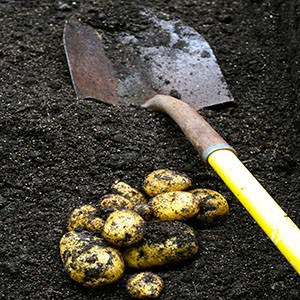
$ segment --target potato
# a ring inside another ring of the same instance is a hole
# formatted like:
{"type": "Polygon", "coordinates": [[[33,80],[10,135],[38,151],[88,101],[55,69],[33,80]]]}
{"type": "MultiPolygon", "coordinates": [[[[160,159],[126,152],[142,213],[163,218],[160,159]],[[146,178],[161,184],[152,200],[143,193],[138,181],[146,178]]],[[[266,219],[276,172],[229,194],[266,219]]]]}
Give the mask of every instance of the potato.
{"type": "Polygon", "coordinates": [[[108,245],[105,240],[97,237],[92,236],[90,233],[84,232],[78,232],[72,231],[67,233],[61,238],[60,243],[60,254],[63,264],[70,264],[72,261],[72,259],[82,253],[83,249],[90,247],[95,244],[101,246],[105,247],[108,246],[108,245]]]}
{"type": "Polygon", "coordinates": [[[182,261],[191,257],[197,253],[199,249],[196,233],[194,229],[182,222],[176,221],[167,221],[163,222],[157,221],[150,221],[145,223],[146,224],[144,237],[141,242],[127,249],[123,253],[123,257],[126,265],[132,268],[141,269],[150,268],[156,266],[160,266],[176,262],[182,261]]]}
{"type": "Polygon", "coordinates": [[[200,210],[199,205],[199,200],[192,194],[188,192],[180,191],[176,191],[174,192],[169,192],[161,194],[156,196],[150,200],[149,205],[151,207],[154,217],[163,221],[170,220],[168,221],[177,220],[183,220],[191,218],[197,214],[200,210]]]}
{"type": "Polygon", "coordinates": [[[190,192],[197,197],[200,202],[200,211],[197,217],[198,220],[205,223],[211,223],[227,215],[229,211],[229,206],[225,198],[219,193],[213,190],[201,188],[190,191],[190,192]]]}
{"type": "Polygon", "coordinates": [[[143,218],[134,211],[126,210],[122,210],[120,211],[116,211],[110,214],[106,221],[102,232],[102,236],[108,241],[112,244],[118,246],[128,246],[138,242],[142,239],[144,232],[144,222],[143,218]]]}
{"type": "Polygon", "coordinates": [[[101,218],[96,215],[98,211],[99,210],[91,205],[84,205],[80,207],[75,209],[74,209],[70,216],[68,221],[67,226],[68,231],[73,231],[79,228],[88,230],[93,231],[101,231],[103,227],[104,223],[104,222],[101,218]]]}
{"type": "Polygon", "coordinates": [[[180,173],[176,171],[165,169],[161,169],[154,171],[147,176],[144,181],[143,185],[144,191],[150,196],[155,196],[162,193],[174,191],[181,191],[186,189],[191,186],[191,180],[184,174],[180,173]]]}
{"type": "Polygon", "coordinates": [[[133,188],[129,185],[127,183],[123,182],[117,180],[112,186],[112,190],[116,193],[119,194],[130,201],[134,206],[139,204],[146,203],[147,203],[147,200],[142,193],[137,190],[133,188]]]}
{"type": "Polygon", "coordinates": [[[97,245],[101,247],[109,247],[109,245],[105,239],[93,235],[89,232],[85,231],[78,232],[72,231],[63,235],[60,241],[60,254],[62,261],[64,265],[71,263],[73,259],[79,255],[84,251],[94,245],[97,245]]]}
{"type": "Polygon", "coordinates": [[[108,284],[116,281],[124,274],[124,261],[119,251],[111,247],[108,247],[104,240],[100,238],[88,235],[86,232],[69,232],[61,238],[60,245],[60,255],[65,269],[73,280],[87,287],[96,287],[108,284]]]}
{"type": "Polygon", "coordinates": [[[114,194],[110,194],[103,196],[101,200],[100,201],[100,209],[101,213],[109,214],[114,211],[119,210],[127,209],[130,210],[133,208],[133,204],[127,199],[120,195],[114,194]]]}
{"type": "Polygon", "coordinates": [[[72,264],[68,265],[66,269],[72,279],[80,283],[85,286],[90,287],[96,287],[106,285],[112,283],[116,281],[123,275],[124,271],[124,265],[122,257],[120,253],[116,249],[109,247],[101,247],[96,245],[75,258],[72,264]]]}
{"type": "Polygon", "coordinates": [[[146,299],[153,298],[158,298],[160,295],[163,289],[164,285],[164,283],[161,277],[151,272],[141,272],[130,277],[128,281],[127,282],[127,290],[131,297],[134,298],[141,299],[148,298],[146,299]]]}

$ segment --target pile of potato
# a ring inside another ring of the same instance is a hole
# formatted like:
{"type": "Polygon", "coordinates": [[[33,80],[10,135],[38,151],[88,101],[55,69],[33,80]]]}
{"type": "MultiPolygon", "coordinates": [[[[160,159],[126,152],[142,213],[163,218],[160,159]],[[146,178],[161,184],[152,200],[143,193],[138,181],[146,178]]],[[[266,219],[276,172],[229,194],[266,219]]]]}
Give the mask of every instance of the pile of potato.
{"type": "Polygon", "coordinates": [[[143,184],[144,194],[123,182],[117,181],[112,186],[112,194],[103,196],[97,206],[87,205],[77,208],[70,215],[67,226],[68,231],[60,240],[60,255],[65,269],[71,278],[85,286],[94,288],[115,282],[121,278],[124,273],[126,267],[142,271],[130,277],[127,283],[127,289],[132,298],[158,298],[164,286],[162,278],[147,269],[157,266],[174,263],[190,258],[198,252],[199,248],[197,235],[194,229],[188,225],[184,221],[191,219],[199,220],[199,222],[211,223],[227,214],[229,209],[228,204],[224,197],[216,191],[201,188],[190,190],[192,184],[190,179],[184,174],[169,169],[161,169],[153,172],[146,177],[143,184]]]}

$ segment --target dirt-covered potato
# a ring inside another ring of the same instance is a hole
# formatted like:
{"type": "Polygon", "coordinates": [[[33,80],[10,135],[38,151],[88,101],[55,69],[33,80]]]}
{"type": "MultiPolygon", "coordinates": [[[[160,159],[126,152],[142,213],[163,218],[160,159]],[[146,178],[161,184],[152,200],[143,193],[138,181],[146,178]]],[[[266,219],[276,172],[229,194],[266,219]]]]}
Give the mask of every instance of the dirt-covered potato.
{"type": "Polygon", "coordinates": [[[141,272],[130,277],[128,281],[127,282],[127,290],[130,295],[132,298],[143,299],[151,299],[158,298],[160,295],[163,289],[164,285],[164,283],[161,277],[151,272],[141,272]]]}
{"type": "Polygon", "coordinates": [[[160,266],[188,259],[197,253],[199,248],[196,233],[193,228],[190,227],[184,223],[179,221],[167,221],[163,222],[159,221],[151,221],[144,223],[146,224],[144,237],[141,242],[127,249],[123,253],[123,257],[126,265],[132,268],[141,269],[150,268],[156,266],[160,266]]]}
{"type": "Polygon", "coordinates": [[[211,223],[227,215],[229,211],[229,206],[225,198],[219,193],[213,190],[203,188],[199,188],[199,189],[192,190],[191,193],[197,197],[200,202],[200,211],[197,217],[198,220],[205,223],[211,223]]]}
{"type": "Polygon", "coordinates": [[[72,264],[68,265],[67,270],[71,278],[85,286],[92,287],[96,287],[106,285],[112,283],[116,281],[123,275],[124,269],[124,265],[121,254],[116,249],[109,247],[100,247],[96,245],[75,258],[72,264]]]}
{"type": "Polygon", "coordinates": [[[199,205],[199,201],[196,196],[191,193],[182,191],[176,191],[174,192],[169,192],[161,194],[156,196],[150,200],[149,205],[151,208],[154,217],[163,221],[170,220],[168,221],[177,220],[183,220],[191,218],[197,214],[200,210],[199,205]]]}
{"type": "Polygon", "coordinates": [[[90,247],[92,246],[90,245],[98,245],[104,247],[108,246],[108,245],[104,239],[96,237],[86,232],[78,232],[72,231],[63,235],[63,236],[60,241],[60,254],[62,261],[64,265],[69,264],[71,263],[73,258],[76,257],[82,253],[83,249],[90,247]]]}
{"type": "Polygon", "coordinates": [[[154,171],[147,176],[144,181],[143,186],[144,189],[147,194],[152,197],[162,193],[174,191],[181,191],[186,189],[191,186],[191,180],[186,175],[173,170],[165,169],[160,169],[154,171]]]}
{"type": "Polygon", "coordinates": [[[112,186],[112,188],[113,192],[118,194],[129,200],[133,205],[133,206],[144,203],[147,203],[147,199],[145,197],[141,192],[127,184],[127,183],[117,180],[112,186]]]}
{"type": "Polygon", "coordinates": [[[106,221],[102,232],[102,236],[108,241],[112,244],[118,246],[128,246],[136,243],[142,239],[144,232],[144,222],[143,218],[134,211],[126,210],[119,210],[121,211],[116,211],[110,214],[106,221]]]}
{"type": "Polygon", "coordinates": [[[74,209],[72,213],[71,213],[67,223],[67,227],[68,231],[73,231],[79,228],[88,230],[93,231],[101,231],[103,227],[104,223],[104,222],[101,218],[97,216],[98,209],[97,208],[92,206],[93,205],[84,205],[80,207],[75,209],[74,209]]]}
{"type": "Polygon", "coordinates": [[[108,284],[116,281],[124,274],[124,261],[119,251],[111,247],[108,247],[105,241],[100,238],[92,236],[85,232],[76,232],[72,231],[67,233],[61,238],[60,245],[60,254],[65,269],[73,280],[87,287],[96,287],[108,284]]]}
{"type": "Polygon", "coordinates": [[[132,210],[133,208],[133,204],[127,199],[120,195],[114,194],[110,194],[103,196],[100,201],[100,209],[101,213],[107,214],[107,215],[114,211],[127,209],[128,210],[132,210]]]}

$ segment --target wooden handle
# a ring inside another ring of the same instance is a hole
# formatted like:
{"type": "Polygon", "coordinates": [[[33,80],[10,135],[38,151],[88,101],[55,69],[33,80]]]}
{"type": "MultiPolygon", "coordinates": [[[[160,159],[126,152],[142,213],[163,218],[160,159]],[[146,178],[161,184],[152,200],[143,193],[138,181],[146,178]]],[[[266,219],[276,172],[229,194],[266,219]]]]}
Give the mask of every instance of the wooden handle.
{"type": "Polygon", "coordinates": [[[220,149],[226,149],[235,152],[233,148],[229,145],[225,141],[205,120],[196,110],[186,103],[170,96],[162,95],[156,95],[141,106],[163,112],[169,115],[178,125],[195,148],[199,153],[204,161],[206,162],[209,155],[213,152],[220,149]]]}

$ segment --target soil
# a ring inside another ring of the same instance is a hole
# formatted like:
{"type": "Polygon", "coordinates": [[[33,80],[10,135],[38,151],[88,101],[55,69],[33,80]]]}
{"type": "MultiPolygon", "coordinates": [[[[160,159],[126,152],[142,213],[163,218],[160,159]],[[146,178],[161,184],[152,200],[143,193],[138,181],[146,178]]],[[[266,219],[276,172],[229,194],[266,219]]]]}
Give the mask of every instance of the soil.
{"type": "Polygon", "coordinates": [[[85,288],[70,280],[64,271],[59,255],[59,240],[66,231],[67,217],[74,208],[84,204],[95,204],[102,195],[109,193],[112,183],[118,178],[140,189],[144,177],[154,169],[169,168],[184,172],[193,179],[193,186],[212,188],[224,194],[230,204],[230,213],[225,221],[209,227],[196,227],[199,236],[200,250],[196,257],[186,262],[154,270],[166,281],[161,299],[300,299],[299,276],[214,172],[200,161],[198,155],[171,119],[159,112],[151,112],[135,106],[114,107],[98,102],[77,100],[72,85],[62,42],[64,22],[74,15],[111,35],[125,27],[133,31],[141,30],[138,11],[142,9],[168,13],[173,19],[180,19],[200,32],[211,44],[235,100],[235,104],[203,109],[202,113],[237,151],[241,159],[298,226],[300,225],[299,146],[299,105],[290,72],[289,36],[282,26],[281,4],[271,5],[269,1],[237,1],[227,0],[205,1],[186,0],[162,1],[157,0],[133,1],[126,0],[106,1],[27,1],[0,0],[1,33],[0,50],[1,65],[0,120],[1,139],[0,150],[1,161],[0,170],[1,245],[0,250],[0,299],[129,299],[125,287],[126,280],[132,271],[128,271],[117,284],[93,290],[85,288]]]}

